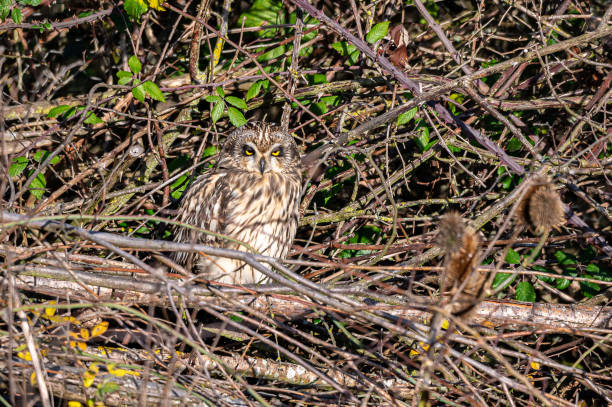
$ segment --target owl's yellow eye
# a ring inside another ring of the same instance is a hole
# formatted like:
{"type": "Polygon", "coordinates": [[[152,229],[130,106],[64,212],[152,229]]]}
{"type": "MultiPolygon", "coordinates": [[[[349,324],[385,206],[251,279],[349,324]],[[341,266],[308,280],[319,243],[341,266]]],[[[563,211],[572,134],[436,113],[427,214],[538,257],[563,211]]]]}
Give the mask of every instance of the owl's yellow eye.
{"type": "Polygon", "coordinates": [[[272,150],[271,155],[276,157],[279,156],[280,156],[281,150],[279,149],[277,149],[273,151],[272,150]]]}
{"type": "Polygon", "coordinates": [[[244,154],[247,156],[252,156],[254,154],[254,150],[250,147],[248,146],[244,146],[243,149],[244,154]]]}

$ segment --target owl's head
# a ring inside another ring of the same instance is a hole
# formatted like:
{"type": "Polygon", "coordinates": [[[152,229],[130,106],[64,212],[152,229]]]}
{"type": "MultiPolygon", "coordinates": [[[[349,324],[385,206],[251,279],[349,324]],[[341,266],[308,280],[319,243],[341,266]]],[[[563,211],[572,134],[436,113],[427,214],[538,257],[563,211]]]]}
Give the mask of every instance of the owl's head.
{"type": "Polygon", "coordinates": [[[267,172],[284,174],[294,173],[302,168],[297,146],[292,136],[279,127],[262,122],[251,122],[232,132],[227,139],[220,154],[218,166],[222,168],[237,169],[259,174],[263,177],[267,172]]]}

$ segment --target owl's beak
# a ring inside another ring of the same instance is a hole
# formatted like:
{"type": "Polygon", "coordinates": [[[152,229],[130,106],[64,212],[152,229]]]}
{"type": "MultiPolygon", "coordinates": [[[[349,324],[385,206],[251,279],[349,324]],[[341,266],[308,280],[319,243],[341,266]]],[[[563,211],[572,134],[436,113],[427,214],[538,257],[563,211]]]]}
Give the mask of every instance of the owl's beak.
{"type": "Polygon", "coordinates": [[[262,157],[260,160],[259,167],[260,171],[262,175],[264,174],[266,165],[265,158],[262,157]]]}

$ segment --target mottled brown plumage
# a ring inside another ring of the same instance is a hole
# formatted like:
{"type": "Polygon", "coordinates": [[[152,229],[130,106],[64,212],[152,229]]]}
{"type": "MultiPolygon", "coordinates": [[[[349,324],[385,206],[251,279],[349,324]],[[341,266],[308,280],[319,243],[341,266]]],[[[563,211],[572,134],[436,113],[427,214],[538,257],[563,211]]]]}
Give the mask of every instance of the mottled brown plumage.
{"type": "MultiPolygon", "coordinates": [[[[206,244],[218,247],[247,251],[280,258],[285,258],[297,230],[301,189],[301,164],[296,144],[292,137],[278,127],[262,123],[252,123],[239,128],[229,135],[220,154],[216,168],[198,177],[193,183],[183,198],[179,211],[178,221],[198,227],[216,235],[209,234],[183,227],[175,227],[175,241],[206,244]]],[[[267,280],[265,275],[237,260],[227,258],[203,256],[192,253],[178,252],[173,255],[176,262],[189,266],[196,266],[206,279],[227,283],[238,284],[261,283],[267,280]]]]}

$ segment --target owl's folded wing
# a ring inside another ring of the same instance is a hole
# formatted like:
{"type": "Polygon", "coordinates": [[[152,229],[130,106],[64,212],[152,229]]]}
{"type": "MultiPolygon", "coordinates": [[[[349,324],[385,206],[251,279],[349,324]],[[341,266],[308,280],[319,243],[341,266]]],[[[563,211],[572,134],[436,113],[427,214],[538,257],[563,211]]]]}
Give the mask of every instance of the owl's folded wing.
{"type": "MultiPolygon", "coordinates": [[[[218,235],[223,235],[225,221],[231,197],[231,190],[224,181],[225,174],[221,172],[211,172],[198,177],[189,188],[182,200],[178,216],[176,220],[182,224],[193,226],[199,229],[190,228],[183,225],[175,225],[174,230],[174,241],[195,244],[201,243],[213,246],[222,246],[224,239],[218,235]]],[[[176,261],[184,265],[190,257],[190,253],[177,252],[173,256],[176,261]]]]}

